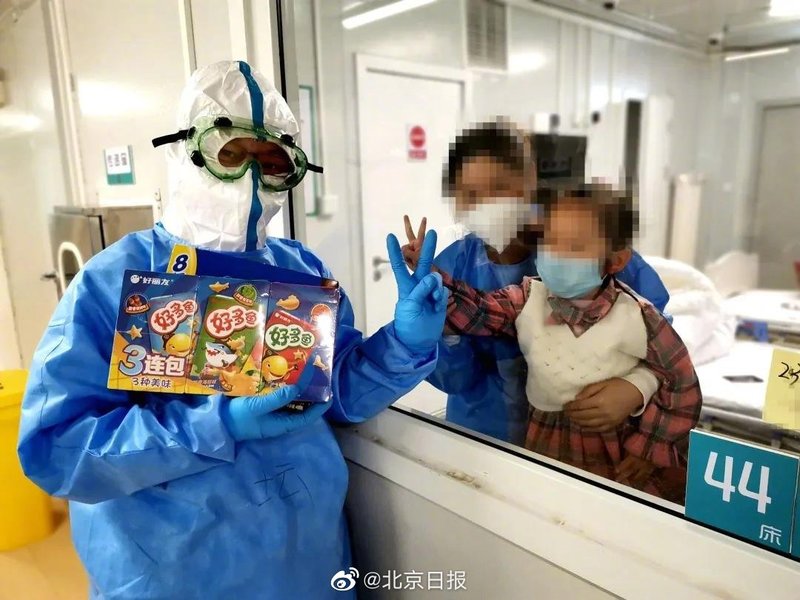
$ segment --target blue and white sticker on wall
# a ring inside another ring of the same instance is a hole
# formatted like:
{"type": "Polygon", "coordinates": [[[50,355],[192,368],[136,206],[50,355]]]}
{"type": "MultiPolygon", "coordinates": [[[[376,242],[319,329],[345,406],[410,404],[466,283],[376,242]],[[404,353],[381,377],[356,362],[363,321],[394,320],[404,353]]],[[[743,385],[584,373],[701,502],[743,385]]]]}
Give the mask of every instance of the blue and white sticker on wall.
{"type": "Polygon", "coordinates": [[[124,185],[135,184],[134,175],[132,149],[130,145],[105,149],[104,152],[105,166],[108,185],[124,185]]]}

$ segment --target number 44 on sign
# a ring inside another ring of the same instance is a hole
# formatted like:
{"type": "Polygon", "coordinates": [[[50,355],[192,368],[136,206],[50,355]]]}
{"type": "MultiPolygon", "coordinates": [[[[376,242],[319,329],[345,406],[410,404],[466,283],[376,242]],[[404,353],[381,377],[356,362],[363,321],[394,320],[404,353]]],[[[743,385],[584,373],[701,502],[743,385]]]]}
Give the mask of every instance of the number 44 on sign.
{"type": "Polygon", "coordinates": [[[692,431],[690,440],[689,463],[686,504],[686,515],[690,518],[749,539],[765,546],[785,552],[800,550],[800,542],[793,543],[792,535],[800,537],[796,524],[796,501],[800,460],[797,456],[703,431],[692,431]]]}
{"type": "Polygon", "coordinates": [[[704,481],[708,485],[722,490],[722,498],[724,502],[730,502],[733,494],[738,493],[745,498],[751,498],[757,502],[757,511],[762,514],[766,514],[767,507],[772,501],[768,494],[770,468],[766,466],[760,466],[760,476],[758,492],[751,492],[747,488],[753,466],[752,462],[744,461],[741,471],[738,486],[733,485],[734,460],[732,456],[726,456],[722,480],[714,480],[714,474],[719,453],[712,451],[709,455],[705,472],[704,481]]]}

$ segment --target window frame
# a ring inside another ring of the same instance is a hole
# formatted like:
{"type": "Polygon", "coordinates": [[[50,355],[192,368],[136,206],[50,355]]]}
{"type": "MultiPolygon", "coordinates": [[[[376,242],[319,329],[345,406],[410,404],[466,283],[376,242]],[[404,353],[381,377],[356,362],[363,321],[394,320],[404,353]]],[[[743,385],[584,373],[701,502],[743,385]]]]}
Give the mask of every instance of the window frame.
{"type": "MultiPolygon", "coordinates": [[[[409,408],[394,405],[370,421],[355,426],[337,428],[337,437],[347,460],[412,491],[592,583],[622,597],[650,597],[656,588],[663,597],[715,596],[757,597],[769,588],[773,597],[793,597],[800,582],[799,559],[775,552],[750,541],[687,518],[682,507],[525,450],[409,408]],[[495,518],[498,508],[511,512],[519,519],[495,518]],[[522,489],[530,502],[513,501],[522,489]]],[[[299,90],[291,0],[272,0],[270,5],[277,84],[292,109],[297,111],[299,90]]],[[[305,214],[301,189],[288,198],[288,230],[293,238],[305,241],[305,214]]]]}

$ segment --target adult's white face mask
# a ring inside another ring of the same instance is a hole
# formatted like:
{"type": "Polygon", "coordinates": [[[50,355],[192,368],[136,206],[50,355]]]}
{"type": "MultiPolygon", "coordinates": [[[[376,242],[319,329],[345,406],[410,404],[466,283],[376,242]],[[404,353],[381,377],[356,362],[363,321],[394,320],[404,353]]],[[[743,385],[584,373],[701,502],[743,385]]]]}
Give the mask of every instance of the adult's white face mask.
{"type": "Polygon", "coordinates": [[[170,195],[161,222],[170,233],[198,247],[224,251],[248,251],[263,248],[266,242],[267,225],[285,202],[287,192],[273,193],[262,189],[257,177],[253,177],[251,171],[238,180],[222,181],[188,161],[182,148],[168,150],[170,164],[178,167],[169,169],[170,195]]]}
{"type": "MultiPolygon", "coordinates": [[[[288,192],[269,192],[259,184],[258,173],[249,172],[238,180],[224,181],[192,163],[182,142],[174,142],[167,148],[169,193],[161,223],[170,233],[196,246],[214,250],[231,251],[248,251],[263,248],[266,242],[267,225],[285,202],[288,192]]],[[[227,116],[250,120],[257,127],[266,126],[294,137],[298,131],[298,126],[287,104],[271,83],[257,72],[252,72],[247,64],[237,61],[224,61],[198,69],[189,80],[182,94],[179,110],[178,127],[187,130],[198,117],[227,116]]]]}
{"type": "Polygon", "coordinates": [[[467,212],[459,212],[455,217],[487,244],[501,253],[517,235],[522,226],[529,220],[532,214],[531,206],[522,199],[514,198],[488,198],[467,212]]]}

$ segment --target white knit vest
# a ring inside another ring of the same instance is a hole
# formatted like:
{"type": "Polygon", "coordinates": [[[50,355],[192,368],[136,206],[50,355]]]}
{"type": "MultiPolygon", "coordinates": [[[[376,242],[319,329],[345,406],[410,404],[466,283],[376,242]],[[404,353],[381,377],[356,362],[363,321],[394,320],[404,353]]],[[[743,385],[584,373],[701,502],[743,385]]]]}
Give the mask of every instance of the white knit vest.
{"type": "Polygon", "coordinates": [[[544,324],[552,311],[548,302],[548,292],[542,281],[532,280],[527,302],[516,321],[519,344],[528,364],[528,371],[526,391],[529,402],[536,408],[545,411],[559,411],[587,385],[611,378],[626,376],[634,370],[647,353],[647,333],[641,309],[636,300],[625,293],[620,293],[609,313],[577,338],[567,324],[544,324]]]}

